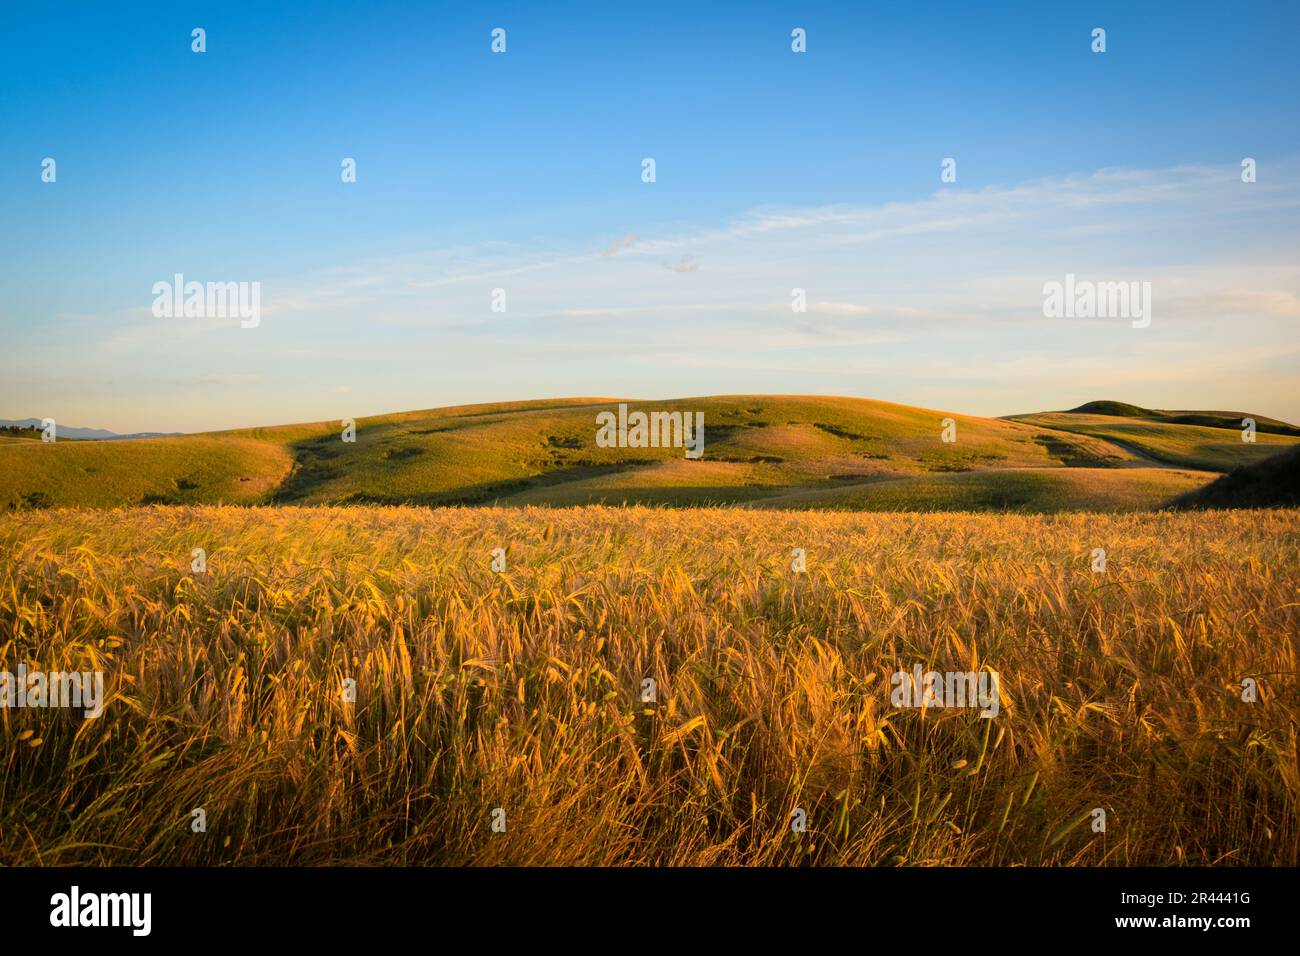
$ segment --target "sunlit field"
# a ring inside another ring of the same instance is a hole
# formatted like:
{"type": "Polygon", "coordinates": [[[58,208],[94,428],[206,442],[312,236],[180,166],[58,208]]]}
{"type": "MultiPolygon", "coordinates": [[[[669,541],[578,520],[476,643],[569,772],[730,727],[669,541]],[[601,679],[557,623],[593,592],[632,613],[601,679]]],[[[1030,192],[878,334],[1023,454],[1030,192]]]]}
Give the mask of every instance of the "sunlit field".
{"type": "Polygon", "coordinates": [[[1282,511],[1087,515],[856,514],[742,510],[147,507],[112,511],[33,510],[0,517],[0,669],[103,670],[108,702],[97,720],[67,709],[0,709],[0,863],[263,864],[1296,865],[1300,856],[1297,647],[1300,630],[1300,512],[1282,511]],[[891,674],[920,664],[935,671],[997,671],[1001,711],[892,707],[891,674]],[[806,573],[792,571],[792,548],[806,551],[806,573]],[[192,572],[195,548],[205,549],[206,573],[192,572]],[[492,570],[495,548],[505,549],[505,571],[492,570]],[[1253,703],[1242,698],[1247,677],[1259,688],[1253,703]],[[1106,549],[1105,571],[1094,571],[1095,548],[1106,549]]]}
{"type": "Polygon", "coordinates": [[[595,442],[597,416],[619,408],[616,400],[576,398],[449,407],[362,418],[349,442],[337,421],[121,441],[42,441],[30,430],[28,440],[0,437],[0,510],[151,505],[581,505],[716,506],[732,504],[794,510],[1093,512],[1157,510],[1238,467],[1251,466],[1300,444],[1300,428],[1260,416],[1255,442],[1246,442],[1227,412],[1185,412],[1158,419],[1062,412],[993,419],[857,398],[753,395],[633,403],[639,411],[704,415],[702,458],[691,460],[680,447],[602,447],[595,442]],[[943,421],[953,421],[953,442],[942,440],[943,421]]]}

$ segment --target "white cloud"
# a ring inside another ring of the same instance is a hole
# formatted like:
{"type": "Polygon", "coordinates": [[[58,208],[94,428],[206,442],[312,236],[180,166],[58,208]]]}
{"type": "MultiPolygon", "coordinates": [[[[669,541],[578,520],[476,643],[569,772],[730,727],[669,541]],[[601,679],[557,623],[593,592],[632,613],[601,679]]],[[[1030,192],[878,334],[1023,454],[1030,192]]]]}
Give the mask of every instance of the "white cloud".
{"type": "MultiPolygon", "coordinates": [[[[198,361],[238,364],[264,384],[330,389],[344,375],[360,400],[382,394],[418,407],[459,401],[463,381],[530,384],[545,394],[654,392],[660,395],[731,391],[844,392],[906,401],[939,394],[948,408],[999,413],[1040,407],[1071,388],[1095,397],[1135,398],[1164,407],[1247,404],[1233,395],[1255,396],[1258,413],[1300,419],[1300,401],[1291,376],[1262,364],[1292,348],[1300,312],[1300,165],[1273,163],[1266,180],[1243,185],[1236,166],[1113,169],[983,190],[948,187],[918,201],[792,209],[759,208],[722,223],[641,224],[611,243],[608,232],[568,246],[506,241],[410,252],[294,276],[263,277],[262,326],[244,331],[234,323],[152,319],[147,308],[113,310],[100,343],[119,363],[140,362],[139,375],[198,361]],[[1151,281],[1155,316],[1150,330],[1096,320],[1049,320],[1042,316],[1042,285],[1068,273],[1099,281],[1151,281]],[[490,292],[498,286],[507,290],[508,312],[491,313],[490,292]],[[791,312],[791,289],[806,289],[808,312],[791,312]],[[962,390],[1004,407],[963,407],[962,390]]],[[[247,384],[222,374],[195,372],[218,384],[247,384]]]]}

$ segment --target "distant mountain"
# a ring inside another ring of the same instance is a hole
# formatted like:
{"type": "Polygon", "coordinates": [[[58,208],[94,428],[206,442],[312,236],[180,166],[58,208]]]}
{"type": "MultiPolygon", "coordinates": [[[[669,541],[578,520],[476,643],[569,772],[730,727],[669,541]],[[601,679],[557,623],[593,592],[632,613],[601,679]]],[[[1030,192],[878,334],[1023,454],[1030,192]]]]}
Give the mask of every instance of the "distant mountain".
{"type": "MultiPolygon", "coordinates": [[[[68,426],[61,424],[56,425],[56,438],[83,440],[120,440],[142,438],[172,437],[183,433],[144,432],[127,434],[119,434],[103,429],[68,426]]],[[[42,427],[42,419],[29,418],[21,420],[0,420],[0,428],[30,428],[40,431],[42,427]]]]}

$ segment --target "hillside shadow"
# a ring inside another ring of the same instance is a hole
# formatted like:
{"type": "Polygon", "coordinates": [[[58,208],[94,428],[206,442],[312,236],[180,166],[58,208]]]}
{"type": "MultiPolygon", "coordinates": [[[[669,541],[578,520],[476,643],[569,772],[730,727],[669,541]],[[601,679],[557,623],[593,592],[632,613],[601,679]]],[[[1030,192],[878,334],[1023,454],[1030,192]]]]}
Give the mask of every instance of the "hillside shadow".
{"type": "Polygon", "coordinates": [[[416,505],[423,506],[460,506],[489,505],[517,494],[542,489],[559,487],[570,483],[634,470],[655,464],[655,462],[628,461],[601,465],[576,465],[552,470],[536,476],[506,481],[483,483],[449,491],[410,495],[384,495],[360,491],[337,499],[336,504],[416,505]]]}

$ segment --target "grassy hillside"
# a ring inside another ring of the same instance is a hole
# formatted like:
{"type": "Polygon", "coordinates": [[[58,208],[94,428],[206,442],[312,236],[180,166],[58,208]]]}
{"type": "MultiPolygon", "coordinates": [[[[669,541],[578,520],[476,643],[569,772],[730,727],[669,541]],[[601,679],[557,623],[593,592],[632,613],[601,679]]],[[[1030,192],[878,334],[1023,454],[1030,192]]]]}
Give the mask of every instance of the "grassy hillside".
{"type": "Polygon", "coordinates": [[[357,420],[356,442],[343,442],[340,422],[324,422],[111,443],[0,441],[0,509],[63,505],[124,506],[146,503],[401,504],[435,505],[636,503],[678,505],[769,503],[779,506],[1054,510],[1073,508],[1104,510],[1152,507],[1213,477],[1199,472],[1227,471],[1300,439],[1261,432],[1256,445],[1243,445],[1237,431],[1116,416],[1057,413],[990,419],[862,399],[797,396],[725,396],[628,403],[633,410],[703,413],[705,425],[704,458],[688,461],[681,448],[603,448],[596,446],[597,413],[617,410],[616,400],[581,398],[466,406],[400,413],[357,420]],[[956,421],[956,442],[940,440],[945,417],[956,421]],[[1175,466],[1183,471],[1151,474],[1159,466],[1175,466]]]}
{"type": "Polygon", "coordinates": [[[1014,469],[902,478],[842,488],[798,490],[759,502],[759,506],[773,508],[884,511],[1000,511],[1048,513],[1084,507],[1089,511],[1112,512],[1147,510],[1163,507],[1175,496],[1200,488],[1215,477],[1212,473],[1158,468],[1109,469],[1014,469]]]}
{"type": "Polygon", "coordinates": [[[28,426],[0,426],[0,442],[20,441],[24,442],[37,441],[41,440],[42,433],[41,429],[28,426]]]}
{"type": "Polygon", "coordinates": [[[1180,496],[1174,503],[1174,507],[1199,509],[1230,507],[1263,508],[1288,507],[1300,507],[1300,447],[1294,447],[1255,464],[1241,467],[1205,486],[1180,496]]]}
{"type": "Polygon", "coordinates": [[[1025,424],[1108,441],[1157,463],[1207,471],[1224,472],[1263,460],[1300,440],[1293,436],[1257,431],[1255,443],[1243,442],[1239,418],[1236,427],[1226,428],[1129,417],[1068,412],[1052,412],[1014,416],[1011,420],[1025,424]]]}
{"type": "Polygon", "coordinates": [[[49,443],[17,440],[0,446],[0,509],[48,506],[114,506],[155,503],[253,503],[265,500],[290,472],[293,456],[284,445],[244,438],[211,434],[125,441],[60,441],[49,443]]]}
{"type": "MultiPolygon", "coordinates": [[[[593,442],[595,413],[615,406],[603,405],[564,412],[449,422],[459,448],[449,455],[454,462],[467,458],[475,447],[510,448],[511,460],[484,462],[511,473],[504,479],[465,489],[464,484],[443,478],[438,450],[447,448],[448,439],[430,439],[427,453],[411,454],[389,465],[374,491],[349,500],[406,501],[387,489],[410,487],[425,494],[435,488],[434,502],[574,505],[591,503],[720,504],[752,501],[808,486],[829,488],[912,475],[953,473],[1019,467],[1062,467],[1067,463],[1137,462],[1134,456],[1100,442],[992,420],[859,399],[743,396],[634,404],[644,410],[691,409],[704,413],[706,439],[703,460],[687,460],[680,449],[598,449],[593,442]],[[943,443],[941,421],[949,416],[957,422],[957,442],[943,443]]],[[[371,432],[373,439],[390,447],[418,448],[407,423],[405,434],[388,430],[371,432]]],[[[306,501],[329,501],[330,487],[308,487],[306,501]]],[[[355,487],[352,472],[338,476],[343,488],[355,487]]]]}
{"type": "Polygon", "coordinates": [[[1244,419],[1251,418],[1256,422],[1257,431],[1300,437],[1300,427],[1275,419],[1243,412],[1194,410],[1174,411],[1148,409],[1117,401],[1103,400],[1090,402],[1071,410],[1070,414],[1089,414],[1135,418],[1169,424],[1189,424],[1240,430],[1244,419]]]}
{"type": "Polygon", "coordinates": [[[1300,776],[1296,775],[1298,512],[1038,516],[892,515],[642,509],[155,508],[0,515],[0,634],[0,667],[104,671],[106,704],[96,720],[68,710],[12,709],[0,727],[0,865],[626,864],[907,865],[1295,865],[1300,862],[1300,776]],[[985,720],[973,709],[895,707],[890,678],[918,664],[939,671],[998,672],[999,713],[985,720]],[[208,549],[207,574],[190,573],[191,547],[208,549]],[[791,572],[791,547],[807,549],[807,573],[791,572]],[[191,808],[205,808],[207,834],[191,833],[191,808]],[[508,551],[504,574],[491,573],[492,548],[508,551]],[[1108,549],[1107,571],[1092,572],[1091,551],[1108,549]],[[1106,832],[1091,831],[1091,810],[1107,811],[1106,832]],[[1258,700],[1241,700],[1245,677],[1258,680],[1258,700]],[[805,810],[807,832],[791,832],[792,810],[805,810]],[[505,810],[506,831],[492,832],[493,809],[505,810]],[[655,680],[654,701],[641,699],[645,679],[655,680]]]}

